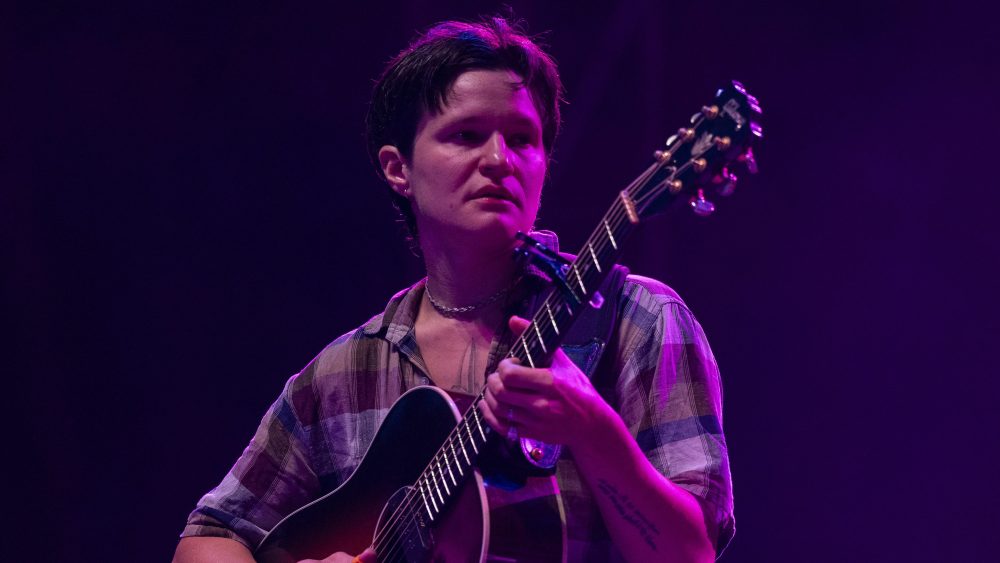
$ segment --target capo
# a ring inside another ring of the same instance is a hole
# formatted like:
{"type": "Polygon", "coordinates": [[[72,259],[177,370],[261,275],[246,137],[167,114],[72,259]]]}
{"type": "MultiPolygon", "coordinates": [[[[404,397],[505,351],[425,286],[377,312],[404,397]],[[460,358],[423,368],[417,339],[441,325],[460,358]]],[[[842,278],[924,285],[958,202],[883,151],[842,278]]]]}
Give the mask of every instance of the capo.
{"type": "MultiPolygon", "coordinates": [[[[552,278],[560,292],[568,302],[578,305],[582,303],[582,298],[576,294],[567,278],[572,263],[568,260],[539,241],[519,231],[515,237],[520,241],[520,245],[514,250],[515,259],[522,263],[527,262],[538,267],[552,278]]],[[[590,305],[595,308],[600,308],[604,298],[596,291],[594,296],[590,301],[590,305]]]]}

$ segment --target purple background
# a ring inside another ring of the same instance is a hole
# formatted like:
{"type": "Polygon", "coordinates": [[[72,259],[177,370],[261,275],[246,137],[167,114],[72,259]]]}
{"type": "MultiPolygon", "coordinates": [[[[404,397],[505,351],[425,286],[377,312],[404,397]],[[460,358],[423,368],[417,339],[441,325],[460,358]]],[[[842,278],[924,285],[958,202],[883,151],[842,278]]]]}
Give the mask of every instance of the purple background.
{"type": "MultiPolygon", "coordinates": [[[[998,330],[996,205],[997,33],[989,13],[952,2],[811,3],[671,2],[636,0],[605,6],[511,3],[534,32],[546,30],[570,97],[539,225],[559,231],[567,251],[581,244],[616,192],[649,163],[649,155],[729,78],[739,78],[762,101],[766,137],[758,156],[761,169],[707,221],[677,210],[641,229],[624,261],[635,271],[663,279],[680,291],[707,330],[725,377],[727,430],[736,488],[738,534],[723,561],[984,561],[997,558],[997,370],[992,362],[998,330]]],[[[189,509],[229,468],[285,380],[331,340],[379,311],[392,293],[422,275],[398,234],[386,195],[368,165],[360,133],[368,91],[383,62],[430,22],[495,10],[496,3],[366,2],[347,10],[322,2],[261,5],[182,3],[83,7],[40,2],[1,8],[0,232],[5,338],[7,513],[13,518],[5,555],[28,548],[40,560],[147,561],[168,559],[189,509]]]]}

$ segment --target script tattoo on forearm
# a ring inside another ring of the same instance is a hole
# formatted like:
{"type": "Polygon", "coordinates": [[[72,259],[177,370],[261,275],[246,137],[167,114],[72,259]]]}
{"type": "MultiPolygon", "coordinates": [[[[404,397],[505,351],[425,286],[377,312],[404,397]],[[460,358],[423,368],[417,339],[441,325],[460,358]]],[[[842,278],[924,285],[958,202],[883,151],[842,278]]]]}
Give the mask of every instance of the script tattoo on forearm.
{"type": "Polygon", "coordinates": [[[654,551],[658,550],[653,536],[659,536],[660,532],[653,523],[648,520],[634,505],[626,495],[622,494],[610,483],[603,479],[598,479],[598,488],[610,501],[620,516],[635,528],[645,542],[654,551]]]}

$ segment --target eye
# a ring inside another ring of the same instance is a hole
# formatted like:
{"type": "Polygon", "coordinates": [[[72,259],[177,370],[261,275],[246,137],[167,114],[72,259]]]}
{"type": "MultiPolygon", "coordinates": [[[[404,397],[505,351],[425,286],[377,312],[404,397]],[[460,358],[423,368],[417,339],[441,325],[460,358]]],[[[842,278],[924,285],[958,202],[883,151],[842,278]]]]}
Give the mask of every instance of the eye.
{"type": "Polygon", "coordinates": [[[454,140],[460,143],[474,143],[479,141],[482,139],[482,135],[476,131],[467,129],[455,132],[452,136],[454,140]]]}
{"type": "Polygon", "coordinates": [[[530,134],[526,133],[518,133],[510,136],[507,141],[509,145],[518,147],[529,146],[534,143],[534,136],[530,134]]]}

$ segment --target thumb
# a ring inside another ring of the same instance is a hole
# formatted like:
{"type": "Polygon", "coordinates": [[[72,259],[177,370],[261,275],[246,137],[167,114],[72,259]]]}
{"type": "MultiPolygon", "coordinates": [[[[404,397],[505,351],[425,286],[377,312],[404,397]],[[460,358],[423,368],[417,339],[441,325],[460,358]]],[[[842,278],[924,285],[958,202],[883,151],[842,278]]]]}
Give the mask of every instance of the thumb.
{"type": "Polygon", "coordinates": [[[377,563],[376,553],[373,549],[369,547],[363,552],[355,558],[358,561],[365,563],[377,563]]]}
{"type": "Polygon", "coordinates": [[[516,337],[519,337],[527,328],[530,324],[530,321],[515,315],[516,316],[511,316],[508,322],[510,328],[516,337]]]}

